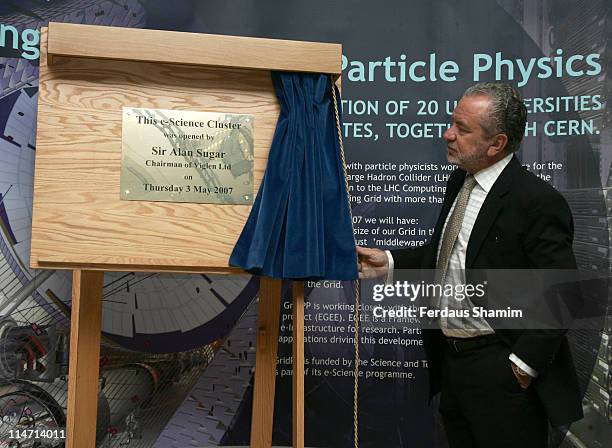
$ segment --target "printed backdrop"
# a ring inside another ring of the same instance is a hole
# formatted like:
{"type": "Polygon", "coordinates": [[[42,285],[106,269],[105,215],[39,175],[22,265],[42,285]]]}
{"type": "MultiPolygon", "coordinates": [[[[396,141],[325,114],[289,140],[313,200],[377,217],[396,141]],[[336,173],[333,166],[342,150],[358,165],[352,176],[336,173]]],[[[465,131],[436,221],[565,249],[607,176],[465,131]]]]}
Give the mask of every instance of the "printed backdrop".
{"type": "MultiPolygon", "coordinates": [[[[609,273],[610,168],[612,160],[611,116],[607,101],[611,88],[612,5],[606,0],[399,1],[331,0],[294,1],[142,0],[25,0],[0,3],[0,404],[0,447],[11,446],[10,430],[60,428],[65,426],[71,277],[65,272],[29,270],[29,260],[38,74],[37,30],[51,21],[343,43],[343,114],[356,240],[360,245],[384,248],[415,247],[427,241],[440,207],[449,168],[442,136],[456,101],[464,89],[477,81],[503,80],[519,86],[529,108],[526,136],[519,155],[524,165],[559,189],[571,204],[576,224],[575,251],[582,270],[606,278],[609,273]]],[[[98,422],[98,447],[171,447],[248,445],[257,311],[257,280],[247,276],[178,276],[126,273],[105,276],[103,311],[102,378],[98,422]]],[[[359,403],[362,447],[444,447],[434,406],[428,407],[426,369],[419,331],[393,333],[366,331],[360,337],[362,359],[366,359],[359,403]]],[[[354,297],[348,284],[323,282],[307,284],[306,407],[306,445],[320,447],[353,447],[352,364],[354,360],[352,334],[354,297]]],[[[570,427],[565,446],[600,447],[610,443],[609,319],[596,328],[571,333],[574,354],[585,393],[586,418],[570,427]]],[[[285,286],[279,343],[274,444],[291,445],[291,316],[290,285],[285,286]]],[[[599,298],[606,307],[607,291],[599,298]]]]}

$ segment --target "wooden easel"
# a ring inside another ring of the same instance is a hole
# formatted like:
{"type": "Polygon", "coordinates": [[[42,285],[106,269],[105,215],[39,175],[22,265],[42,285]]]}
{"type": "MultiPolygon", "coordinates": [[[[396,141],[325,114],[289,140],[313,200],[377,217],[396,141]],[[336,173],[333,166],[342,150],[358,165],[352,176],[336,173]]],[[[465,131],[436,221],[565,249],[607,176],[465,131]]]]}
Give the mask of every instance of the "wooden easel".
{"type": "MultiPolygon", "coordinates": [[[[123,106],[253,114],[255,118],[254,192],[260,187],[279,110],[270,77],[270,70],[326,73],[341,76],[341,45],[332,44],[53,23],[42,30],[36,164],[32,231],[31,268],[72,269],[73,281],[67,427],[67,448],[95,447],[101,327],[101,304],[104,272],[133,271],[191,273],[240,273],[226,263],[251,206],[133,201],[119,200],[119,178],[121,158],[121,112],[123,106]]],[[[271,448],[281,287],[281,281],[261,277],[251,447],[271,448]]],[[[293,425],[294,447],[304,447],[304,284],[294,281],[293,329],[293,425]]]]}

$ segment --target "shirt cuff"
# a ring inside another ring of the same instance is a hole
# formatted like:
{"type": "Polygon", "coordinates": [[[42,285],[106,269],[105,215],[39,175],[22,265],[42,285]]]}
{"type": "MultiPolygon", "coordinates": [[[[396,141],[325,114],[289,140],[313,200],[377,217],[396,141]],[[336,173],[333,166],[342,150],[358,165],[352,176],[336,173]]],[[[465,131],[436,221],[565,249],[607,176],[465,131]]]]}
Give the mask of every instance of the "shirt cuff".
{"type": "Polygon", "coordinates": [[[388,268],[387,275],[385,283],[388,284],[392,284],[393,282],[394,261],[394,260],[390,251],[389,250],[385,250],[388,260],[388,268]]]}
{"type": "Polygon", "coordinates": [[[531,377],[533,378],[537,378],[538,374],[539,373],[525,363],[513,353],[512,352],[509,356],[509,360],[512,362],[531,377]]]}

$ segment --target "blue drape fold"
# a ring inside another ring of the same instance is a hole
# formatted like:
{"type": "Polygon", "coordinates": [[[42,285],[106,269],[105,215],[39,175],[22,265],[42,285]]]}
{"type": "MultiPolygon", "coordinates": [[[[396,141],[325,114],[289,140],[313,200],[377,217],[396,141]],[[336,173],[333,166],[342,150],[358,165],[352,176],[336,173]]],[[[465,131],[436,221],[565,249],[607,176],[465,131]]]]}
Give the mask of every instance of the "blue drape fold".
{"type": "Polygon", "coordinates": [[[242,268],[251,273],[272,278],[350,280],[357,279],[356,251],[339,147],[330,76],[322,74],[286,73],[272,73],[273,84],[280,104],[280,114],[270,150],[265,174],[250,214],[229,260],[230,265],[242,268]]]}

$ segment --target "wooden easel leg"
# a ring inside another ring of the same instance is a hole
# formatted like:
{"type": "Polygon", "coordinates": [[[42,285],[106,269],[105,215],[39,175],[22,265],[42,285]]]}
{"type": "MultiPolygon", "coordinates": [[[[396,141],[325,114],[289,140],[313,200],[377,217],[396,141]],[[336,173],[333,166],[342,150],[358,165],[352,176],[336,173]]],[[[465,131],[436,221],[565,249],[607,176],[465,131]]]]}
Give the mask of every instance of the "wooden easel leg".
{"type": "Polygon", "coordinates": [[[304,283],[300,281],[293,281],[293,320],[293,392],[293,448],[304,448],[304,283]]]}
{"type": "Polygon", "coordinates": [[[263,277],[260,280],[260,291],[259,314],[257,330],[256,359],[252,416],[251,427],[251,448],[270,448],[272,444],[272,437],[274,406],[276,371],[277,353],[279,329],[280,305],[282,281],[263,277]]]}
{"type": "Polygon", "coordinates": [[[98,392],[100,353],[101,325],[101,305],[104,273],[95,271],[73,270],[73,277],[69,371],[67,413],[66,448],[94,448],[96,440],[96,425],[98,402],[98,392]]]}

